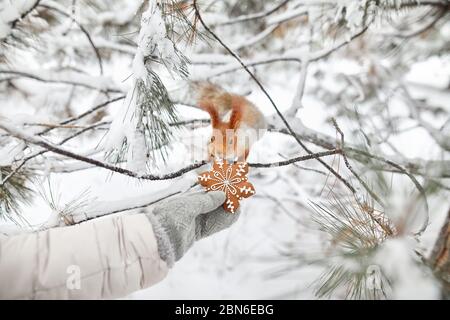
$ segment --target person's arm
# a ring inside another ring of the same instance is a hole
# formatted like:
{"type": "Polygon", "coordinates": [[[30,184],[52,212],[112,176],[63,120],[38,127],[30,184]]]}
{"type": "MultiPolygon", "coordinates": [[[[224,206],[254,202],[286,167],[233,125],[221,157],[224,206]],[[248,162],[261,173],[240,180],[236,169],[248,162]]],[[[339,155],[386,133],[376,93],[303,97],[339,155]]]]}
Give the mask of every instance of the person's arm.
{"type": "Polygon", "coordinates": [[[164,278],[168,270],[166,263],[159,256],[156,239],[151,224],[145,215],[139,214],[93,220],[73,226],[50,229],[35,233],[29,233],[0,238],[0,299],[104,299],[120,297],[132,292],[152,285],[164,278]]]}
{"type": "Polygon", "coordinates": [[[148,287],[163,279],[174,262],[182,257],[195,241],[225,228],[237,219],[237,215],[227,214],[220,206],[226,197],[220,191],[210,193],[198,193],[180,197],[165,202],[155,207],[152,213],[120,216],[91,220],[74,226],[55,228],[35,233],[29,233],[10,236],[0,236],[0,299],[105,299],[122,297],[134,291],[148,287]]]}

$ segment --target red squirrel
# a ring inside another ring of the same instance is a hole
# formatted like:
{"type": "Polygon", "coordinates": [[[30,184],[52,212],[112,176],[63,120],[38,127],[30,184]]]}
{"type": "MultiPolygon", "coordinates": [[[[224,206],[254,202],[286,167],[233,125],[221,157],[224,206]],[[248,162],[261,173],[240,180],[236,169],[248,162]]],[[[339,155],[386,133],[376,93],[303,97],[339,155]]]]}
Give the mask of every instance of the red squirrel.
{"type": "Polygon", "coordinates": [[[255,141],[259,139],[266,130],[267,126],[264,116],[253,103],[248,100],[243,96],[229,93],[218,86],[210,83],[205,83],[200,85],[199,90],[198,104],[200,108],[209,113],[213,130],[211,138],[208,144],[208,153],[211,158],[218,158],[232,160],[245,161],[249,154],[250,148],[255,141]]]}

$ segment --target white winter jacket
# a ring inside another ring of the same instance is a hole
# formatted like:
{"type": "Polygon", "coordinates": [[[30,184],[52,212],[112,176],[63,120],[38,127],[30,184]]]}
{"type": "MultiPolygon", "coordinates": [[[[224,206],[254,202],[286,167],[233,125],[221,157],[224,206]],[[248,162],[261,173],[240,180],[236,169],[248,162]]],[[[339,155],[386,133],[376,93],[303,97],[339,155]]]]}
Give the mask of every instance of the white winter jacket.
{"type": "Polygon", "coordinates": [[[73,226],[50,229],[45,231],[8,236],[0,235],[0,299],[105,299],[122,297],[131,292],[151,286],[164,278],[168,271],[168,266],[160,257],[154,232],[149,219],[143,214],[135,214],[92,220],[73,226]]]}

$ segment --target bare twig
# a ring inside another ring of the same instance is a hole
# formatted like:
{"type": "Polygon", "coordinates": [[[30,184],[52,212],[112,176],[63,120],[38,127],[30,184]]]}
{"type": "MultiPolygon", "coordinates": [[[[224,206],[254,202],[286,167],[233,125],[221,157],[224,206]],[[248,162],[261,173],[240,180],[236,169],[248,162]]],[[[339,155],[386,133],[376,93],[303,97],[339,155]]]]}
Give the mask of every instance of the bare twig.
{"type": "MultiPolygon", "coordinates": [[[[61,121],[59,124],[48,128],[38,133],[38,135],[42,135],[47,133],[58,127],[67,125],[81,119],[94,112],[105,107],[111,103],[121,100],[125,98],[125,96],[119,96],[121,97],[114,98],[104,102],[92,108],[87,111],[82,113],[77,116],[61,121]]],[[[14,170],[1,181],[0,186],[4,185],[30,160],[42,154],[46,153],[46,151],[40,151],[23,159],[15,168],[14,170]]],[[[70,140],[81,134],[97,127],[104,124],[110,124],[107,122],[100,122],[102,123],[97,123],[84,128],[84,129],[64,139],[57,144],[61,145],[70,140]]]]}
{"type": "MultiPolygon", "coordinates": [[[[293,166],[297,168],[302,170],[314,172],[319,174],[322,175],[326,176],[327,174],[326,172],[316,169],[302,166],[295,163],[293,163],[293,166]]],[[[288,159],[287,157],[280,153],[278,153],[279,156],[287,160],[288,159]]]]}
{"type": "Polygon", "coordinates": [[[285,166],[298,162],[314,159],[318,159],[322,157],[343,153],[341,149],[335,149],[333,150],[315,153],[313,153],[303,156],[301,156],[282,161],[270,163],[249,163],[250,168],[251,167],[260,168],[268,168],[285,166]]]}
{"type": "Polygon", "coordinates": [[[228,25],[245,22],[258,19],[265,17],[266,17],[277,11],[287,4],[290,0],[285,0],[267,10],[253,14],[245,15],[227,21],[214,24],[216,26],[223,26],[228,25]]]}
{"type": "Polygon", "coordinates": [[[101,103],[82,113],[77,116],[64,120],[60,122],[60,125],[64,125],[75,122],[76,121],[81,119],[94,112],[104,108],[110,104],[124,99],[126,95],[122,95],[111,99],[101,103]]]}
{"type": "Polygon", "coordinates": [[[34,74],[29,72],[13,70],[0,70],[0,74],[4,74],[13,75],[25,78],[27,78],[46,83],[66,84],[71,85],[82,87],[89,89],[96,90],[107,93],[109,92],[114,93],[123,93],[119,88],[99,86],[93,83],[89,83],[88,81],[81,81],[67,80],[67,75],[63,75],[54,77],[54,78],[50,77],[46,77],[42,75],[34,74]]]}
{"type": "Polygon", "coordinates": [[[96,56],[99,66],[100,71],[100,75],[103,75],[104,70],[103,69],[103,64],[102,59],[100,53],[98,49],[94,43],[92,38],[89,32],[82,24],[77,21],[75,17],[72,15],[56,7],[55,7],[48,5],[41,4],[40,7],[46,8],[50,10],[53,10],[71,19],[79,28],[86,37],[88,41],[92,47],[96,56]]]}
{"type": "MultiPolygon", "coordinates": [[[[21,170],[28,161],[35,158],[48,152],[50,150],[41,150],[43,151],[36,152],[32,154],[21,160],[19,164],[15,166],[14,170],[11,171],[0,183],[0,187],[5,185],[15,174],[21,170]]],[[[68,141],[80,135],[85,132],[102,125],[106,123],[100,122],[84,128],[81,130],[65,138],[58,143],[58,145],[62,145],[68,141]]],[[[54,128],[49,128],[52,129],[54,128]]]]}
{"type": "MultiPolygon", "coordinates": [[[[340,49],[352,41],[356,39],[365,33],[368,30],[369,24],[358,32],[354,34],[348,39],[342,40],[336,44],[327,48],[311,53],[306,57],[301,57],[301,58],[294,54],[290,53],[283,54],[275,56],[271,56],[247,61],[241,60],[237,55],[233,53],[232,55],[235,59],[238,57],[237,62],[239,62],[235,64],[229,63],[231,64],[224,65],[217,67],[218,71],[208,76],[209,77],[215,77],[219,76],[242,69],[245,69],[248,73],[248,67],[269,64],[277,62],[293,62],[302,63],[302,60],[307,60],[308,63],[317,61],[327,57],[340,49]]],[[[229,50],[231,55],[232,50],[229,50]]]]}
{"type": "Polygon", "coordinates": [[[423,198],[425,208],[426,212],[425,211],[426,216],[421,228],[415,235],[420,235],[425,231],[428,226],[429,222],[429,208],[426,193],[423,187],[413,175],[398,164],[390,160],[382,158],[382,157],[374,155],[368,152],[352,148],[345,148],[345,150],[354,152],[365,156],[369,158],[383,162],[394,168],[398,170],[398,172],[403,174],[407,176],[413,183],[419,192],[421,197],[423,198]]]}
{"type": "MultiPolygon", "coordinates": [[[[348,169],[370,195],[373,199],[379,203],[382,207],[386,207],[384,203],[381,199],[367,184],[356,172],[351,165],[344,151],[342,154],[345,164],[348,169]]],[[[341,129],[334,118],[332,118],[332,122],[335,128],[339,134],[341,138],[340,144],[340,148],[344,149],[345,148],[344,135],[343,131],[341,129]]]]}

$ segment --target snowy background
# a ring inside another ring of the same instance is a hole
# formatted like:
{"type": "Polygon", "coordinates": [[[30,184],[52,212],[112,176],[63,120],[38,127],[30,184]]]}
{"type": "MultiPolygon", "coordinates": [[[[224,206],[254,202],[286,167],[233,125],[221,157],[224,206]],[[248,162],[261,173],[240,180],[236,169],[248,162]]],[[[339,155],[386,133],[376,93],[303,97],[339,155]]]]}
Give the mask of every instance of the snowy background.
{"type": "MultiPolygon", "coordinates": [[[[230,229],[198,242],[174,267],[164,281],[152,287],[130,295],[127,299],[260,299],[271,298],[316,299],[317,280],[333,262],[313,263],[314,257],[334,250],[329,238],[311,218],[315,214],[309,203],[329,199],[333,191],[345,193],[345,188],[316,161],[312,160],[296,165],[266,169],[250,169],[250,179],[256,188],[257,196],[243,202],[241,217],[230,229]]],[[[31,201],[20,205],[22,228],[28,229],[24,221],[35,227],[54,219],[59,210],[76,200],[75,211],[93,211],[149,202],[161,190],[185,190],[204,167],[172,180],[146,181],[119,175],[47,152],[27,165],[39,173],[30,184],[37,191],[31,201]],[[48,199],[51,193],[55,207],[50,207],[48,199]]],[[[135,48],[115,35],[117,30],[102,30],[102,24],[94,25],[93,16],[81,10],[78,18],[87,25],[99,47],[123,46],[123,52],[104,51],[103,74],[97,77],[98,66],[86,41],[74,25],[64,18],[56,25],[59,42],[52,41],[53,34],[38,17],[42,11],[35,13],[36,24],[42,23],[43,34],[36,37],[37,49],[3,47],[9,60],[0,66],[0,70],[19,70],[42,77],[55,78],[57,68],[63,66],[62,79],[92,83],[97,87],[114,88],[121,94],[132,90],[136,71],[135,48]],[[40,46],[44,43],[51,43],[43,50],[40,46]],[[130,70],[135,72],[130,80],[130,70]]],[[[334,138],[331,143],[339,140],[329,117],[336,117],[349,143],[360,144],[363,138],[357,133],[355,121],[340,111],[338,103],[327,101],[340,97],[352,107],[369,110],[365,116],[371,117],[372,100],[345,93],[352,86],[345,80],[368,73],[380,94],[389,95],[378,81],[391,81],[386,78],[372,79],[368,71],[374,63],[389,69],[396,59],[366,48],[360,42],[309,65],[301,107],[296,115],[306,127],[334,138]]],[[[0,117],[21,125],[25,123],[55,123],[70,116],[81,114],[105,99],[103,93],[59,83],[49,83],[25,77],[0,82],[0,117]]],[[[428,196],[430,218],[428,227],[416,242],[406,235],[386,240],[374,260],[389,274],[398,278],[398,286],[393,289],[394,297],[438,299],[439,283],[433,277],[419,271],[407,250],[418,249],[426,256],[430,253],[449,208],[449,192],[444,188],[428,196]]],[[[413,99],[446,111],[436,114],[423,114],[424,119],[437,128],[443,125],[442,139],[448,139],[449,125],[445,126],[450,110],[450,58],[447,51],[437,54],[419,52],[412,39],[417,55],[402,51],[407,67],[388,76],[405,83],[413,99]]],[[[244,94],[269,118],[274,115],[273,106],[242,69],[212,78],[207,77],[236,66],[236,62],[212,40],[210,46],[200,39],[194,45],[183,47],[182,53],[193,62],[189,67],[189,80],[202,80],[207,78],[233,92],[244,94]]],[[[395,159],[449,160],[449,155],[423,125],[417,125],[403,99],[393,94],[385,102],[398,130],[384,142],[375,143],[372,150],[395,159]]],[[[280,62],[252,68],[282,112],[288,111],[298,91],[301,66],[290,62],[280,62]]],[[[324,46],[340,41],[335,39],[318,40],[302,33],[305,28],[300,20],[299,25],[286,30],[287,35],[259,40],[254,46],[240,52],[248,61],[279,54],[301,55],[307,46],[294,47],[303,41],[319,41],[324,46]]],[[[193,163],[192,145],[201,146],[209,136],[211,127],[205,126],[197,129],[186,128],[176,131],[169,152],[168,163],[145,169],[157,174],[171,172],[193,163]]],[[[269,131],[253,148],[248,161],[265,163],[305,154],[289,135],[269,131]]],[[[186,79],[171,76],[163,66],[153,66],[175,101],[187,101],[186,105],[176,104],[179,119],[208,119],[208,114],[190,106],[192,91],[186,79]]],[[[389,198],[393,218],[409,213],[415,185],[401,174],[385,173],[390,183],[389,198]]],[[[107,129],[90,132],[67,142],[63,147],[81,154],[103,159],[102,143],[107,129]]],[[[219,27],[215,30],[235,49],[246,45],[255,33],[251,25],[245,25],[246,29],[219,27]]],[[[112,10],[107,15],[104,6],[93,7],[104,21],[127,19],[136,12],[136,5],[128,5],[129,1],[110,1],[112,10]]],[[[0,154],[1,165],[8,165],[20,158],[23,145],[2,135],[0,154]]],[[[442,43],[447,47],[450,40],[450,22],[443,16],[430,38],[421,38],[422,45],[442,43]]],[[[304,1],[291,1],[291,6],[264,19],[285,20],[296,10],[309,10],[311,24],[318,7],[303,5],[304,1]]],[[[96,121],[117,121],[124,108],[125,102],[121,100],[108,105],[96,121]]],[[[352,176],[337,155],[325,159],[363,194],[364,190],[352,176]]],[[[219,4],[205,11],[206,21],[210,23],[229,19],[219,4]]],[[[375,139],[383,134],[386,117],[373,118],[374,126],[380,130],[368,133],[375,139]]],[[[378,19],[366,41],[370,41],[386,30],[378,19]]],[[[0,221],[2,232],[9,233],[18,228],[9,218],[0,221]]],[[[8,20],[4,12],[0,10],[0,36],[8,33],[8,20]]],[[[374,177],[362,166],[352,161],[358,172],[370,181],[374,177]]],[[[270,8],[274,2],[263,2],[262,8],[247,7],[242,9],[250,13],[270,8]]],[[[58,141],[65,136],[64,128],[53,132],[47,139],[58,141]]],[[[348,33],[358,29],[358,16],[348,23],[348,33]]],[[[388,18],[399,21],[416,12],[408,11],[388,18]]],[[[129,28],[134,31],[139,27],[140,10],[129,28]]],[[[334,291],[330,298],[345,298],[345,289],[334,291]]],[[[41,128],[30,126],[24,129],[30,134],[41,128]]],[[[149,208],[131,210],[126,213],[148,212],[149,208]]],[[[352,1],[343,1],[341,5],[350,9],[352,1]]],[[[60,4],[50,1],[42,2],[59,8],[60,4]]],[[[320,147],[310,144],[313,151],[322,151],[320,147]]],[[[440,179],[441,183],[449,185],[448,179],[440,179]]],[[[12,2],[3,0],[5,8],[12,2]]]]}

